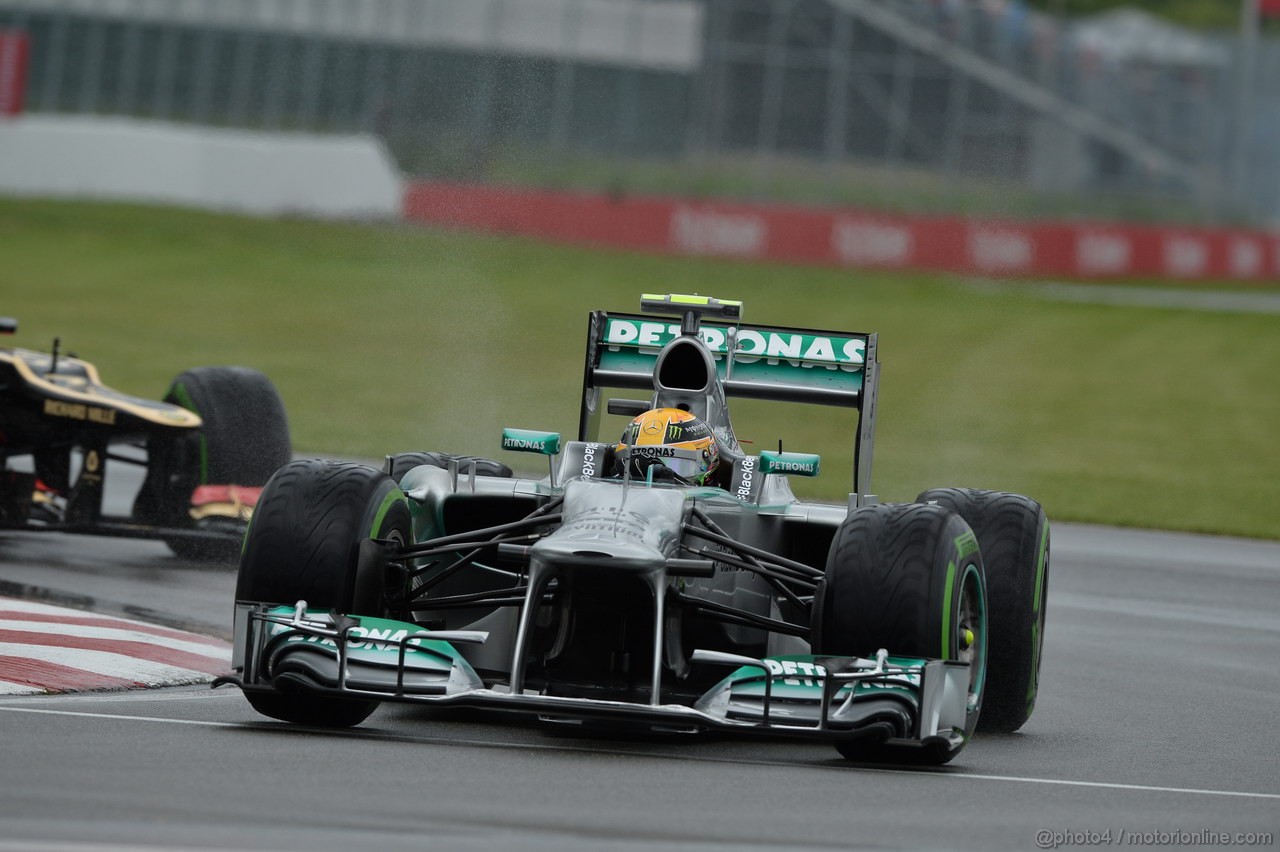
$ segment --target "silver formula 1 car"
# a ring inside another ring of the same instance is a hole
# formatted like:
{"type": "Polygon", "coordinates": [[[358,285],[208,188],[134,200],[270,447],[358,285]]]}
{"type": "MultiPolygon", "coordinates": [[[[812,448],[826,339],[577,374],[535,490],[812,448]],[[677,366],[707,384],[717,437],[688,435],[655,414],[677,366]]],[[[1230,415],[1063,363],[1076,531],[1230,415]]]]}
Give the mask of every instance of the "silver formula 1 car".
{"type": "Polygon", "coordinates": [[[383,469],[323,460],[298,460],[281,468],[265,487],[245,540],[236,594],[233,678],[256,711],[303,725],[352,726],[385,701],[506,710],[567,724],[694,732],[712,730],[829,741],[847,758],[942,763],[958,754],[977,727],[1011,732],[1028,720],[1037,692],[1048,560],[1049,527],[1039,503],[1016,494],[939,488],[908,504],[880,504],[869,492],[878,376],[877,335],[742,325],[742,303],[691,296],[644,296],[641,314],[590,313],[579,434],[563,444],[558,433],[506,429],[502,448],[547,456],[547,476],[521,479],[495,460],[435,453],[388,455],[383,469]],[[820,457],[799,452],[746,452],[735,437],[727,402],[735,397],[826,405],[855,411],[853,488],[846,505],[805,504],[793,497],[788,478],[819,475],[820,457]],[[619,441],[600,433],[603,412],[634,417],[619,441]],[[629,398],[604,398],[607,389],[632,393],[629,398]]]}

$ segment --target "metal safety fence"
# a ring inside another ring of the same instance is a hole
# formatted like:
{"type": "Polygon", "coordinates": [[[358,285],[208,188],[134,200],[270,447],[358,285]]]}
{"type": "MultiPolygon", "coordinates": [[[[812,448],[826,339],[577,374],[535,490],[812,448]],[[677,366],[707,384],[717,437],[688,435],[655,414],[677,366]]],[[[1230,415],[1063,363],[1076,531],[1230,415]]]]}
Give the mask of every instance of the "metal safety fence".
{"type": "Polygon", "coordinates": [[[1131,16],[1075,23],[1035,13],[1013,0],[383,0],[0,0],[0,27],[30,37],[27,111],[131,116],[218,126],[381,134],[407,174],[565,186],[873,204],[899,209],[975,210],[1020,216],[1117,214],[1135,217],[1264,221],[1280,217],[1280,48],[1265,39],[1243,59],[1240,35],[1204,36],[1131,16]]]}

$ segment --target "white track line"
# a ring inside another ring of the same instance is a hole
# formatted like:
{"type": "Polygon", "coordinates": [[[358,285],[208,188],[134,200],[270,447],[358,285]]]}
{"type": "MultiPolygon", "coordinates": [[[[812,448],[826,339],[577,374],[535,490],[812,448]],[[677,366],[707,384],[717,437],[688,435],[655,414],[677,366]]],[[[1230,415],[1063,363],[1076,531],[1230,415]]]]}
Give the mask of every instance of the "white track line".
{"type": "Polygon", "coordinates": [[[1280,800],[1280,793],[1267,793],[1243,791],[1236,791],[1106,782],[1100,782],[1014,776],[956,773],[922,773],[905,770],[868,768],[869,771],[918,777],[922,775],[930,777],[1017,783],[1065,786],[1100,789],[1109,789],[1142,792],[1159,792],[1189,794],[1194,795],[1280,800]]]}
{"type": "MultiPolygon", "coordinates": [[[[908,776],[920,779],[1030,784],[1138,792],[1149,792],[1280,801],[1280,793],[1268,793],[1059,779],[955,772],[918,771],[864,767],[799,766],[790,762],[636,752],[608,752],[617,756],[702,762],[826,769],[844,772],[856,771],[908,776]]],[[[414,741],[445,746],[498,748],[523,751],[578,752],[600,754],[600,749],[566,745],[517,744],[488,740],[453,739],[357,732],[352,735],[367,739],[390,739],[400,741],[414,741]]],[[[0,705],[0,711],[143,722],[224,729],[253,727],[245,723],[174,719],[131,715],[68,711],[0,705]]]]}
{"type": "Polygon", "coordinates": [[[244,847],[217,847],[176,845],[170,842],[124,844],[92,841],[23,840],[10,840],[0,839],[0,852],[145,852],[149,850],[153,852],[244,852],[244,847]]]}
{"type": "Polygon", "coordinates": [[[80,711],[65,711],[36,708],[5,706],[0,706],[0,711],[86,718],[95,718],[126,721],[137,721],[177,725],[217,728],[242,728],[246,726],[242,723],[208,721],[210,720],[190,720],[120,714],[97,713],[80,711]]]}

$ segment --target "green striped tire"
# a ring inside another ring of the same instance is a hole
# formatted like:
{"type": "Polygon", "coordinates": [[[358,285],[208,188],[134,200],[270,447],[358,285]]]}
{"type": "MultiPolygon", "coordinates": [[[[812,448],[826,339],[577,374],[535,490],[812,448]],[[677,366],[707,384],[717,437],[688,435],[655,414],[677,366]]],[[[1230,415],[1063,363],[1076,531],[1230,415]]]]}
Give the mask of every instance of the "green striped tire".
{"type": "Polygon", "coordinates": [[[290,462],[273,475],[263,491],[244,541],[236,592],[236,600],[289,605],[305,599],[312,608],[333,609],[346,614],[385,615],[381,578],[357,576],[359,542],[368,538],[409,540],[410,519],[407,500],[397,484],[382,472],[364,465],[316,459],[304,459],[290,462]]]}
{"type": "MultiPolygon", "coordinates": [[[[411,523],[407,500],[397,484],[382,472],[363,465],[306,458],[289,463],[274,474],[265,487],[246,534],[237,583],[236,601],[289,605],[305,599],[309,608],[335,610],[344,614],[385,615],[386,578],[380,572],[367,570],[359,559],[360,542],[372,538],[409,542],[411,523]]],[[[379,703],[279,693],[245,693],[252,706],[264,715],[300,724],[327,727],[350,727],[366,719],[379,703]]]]}
{"type": "MultiPolygon", "coordinates": [[[[810,641],[816,654],[871,657],[882,647],[893,655],[968,661],[971,669],[964,739],[973,733],[982,708],[986,675],[986,610],[983,559],[972,531],[959,515],[937,506],[910,504],[884,504],[857,509],[844,521],[833,539],[824,576],[816,592],[810,641]]],[[[843,756],[854,760],[893,759],[890,753],[878,753],[874,742],[857,741],[837,746],[843,756]]],[[[946,763],[960,751],[935,749],[917,756],[923,762],[946,763]]]]}
{"type": "Polygon", "coordinates": [[[988,582],[990,646],[989,678],[979,730],[1009,734],[1021,728],[1032,714],[1037,698],[1045,626],[1049,555],[1049,523],[1040,504],[1027,497],[1012,493],[959,488],[943,488],[922,492],[916,502],[932,503],[958,513],[972,527],[981,548],[988,582]]]}
{"type": "Polygon", "coordinates": [[[426,465],[446,469],[451,460],[458,460],[460,474],[469,475],[474,468],[476,475],[503,478],[512,478],[513,472],[510,467],[495,460],[481,457],[440,452],[405,452],[392,455],[390,468],[392,477],[398,484],[409,471],[418,466],[426,465]]]}
{"type": "Polygon", "coordinates": [[[267,376],[251,368],[228,366],[190,368],[175,378],[163,401],[191,410],[202,418],[198,479],[200,484],[260,486],[281,466],[291,460],[292,454],[286,414],[282,400],[267,376]]]}
{"type": "MultiPolygon", "coordinates": [[[[211,366],[188,369],[174,379],[163,400],[198,414],[203,422],[188,451],[162,436],[153,437],[148,448],[148,474],[134,510],[144,520],[168,526],[188,526],[191,522],[188,514],[193,488],[203,484],[260,487],[293,456],[284,403],[269,378],[257,370],[232,366],[211,366]]],[[[166,541],[171,550],[180,557],[194,559],[234,558],[235,550],[200,540],[175,538],[166,541]]]]}

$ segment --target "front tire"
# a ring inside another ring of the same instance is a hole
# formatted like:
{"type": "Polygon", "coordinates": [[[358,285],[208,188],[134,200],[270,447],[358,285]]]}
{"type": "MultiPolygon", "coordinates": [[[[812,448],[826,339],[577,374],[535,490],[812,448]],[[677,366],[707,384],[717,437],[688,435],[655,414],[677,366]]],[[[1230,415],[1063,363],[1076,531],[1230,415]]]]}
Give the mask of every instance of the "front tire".
{"type": "MultiPolygon", "coordinates": [[[[963,740],[972,735],[981,711],[986,677],[987,643],[985,580],[982,557],[973,533],[961,517],[941,507],[910,504],[884,504],[855,510],[842,524],[832,542],[825,573],[815,596],[811,636],[814,654],[871,657],[882,647],[894,655],[967,661],[971,666],[963,740]]],[[[849,760],[896,759],[875,740],[838,743],[837,750],[849,760]]],[[[964,745],[954,748],[930,747],[917,756],[923,763],[948,763],[964,745]]]]}
{"type": "Polygon", "coordinates": [[[1011,733],[1021,728],[1033,713],[1037,695],[1045,627],[1050,535],[1048,521],[1039,502],[1018,494],[962,488],[943,488],[924,491],[917,499],[917,503],[933,503],[960,514],[973,529],[982,551],[988,586],[991,643],[989,679],[980,729],[986,732],[1011,733]]]}
{"type": "MultiPolygon", "coordinates": [[[[265,488],[246,535],[236,589],[236,600],[290,606],[303,599],[311,609],[327,609],[346,614],[384,616],[387,612],[388,577],[359,560],[360,543],[366,539],[382,539],[404,544],[410,540],[411,521],[407,500],[394,480],[377,470],[357,464],[311,459],[291,462],[275,473],[265,488]]],[[[303,694],[246,692],[250,704],[262,714],[298,724],[329,727],[350,727],[363,721],[379,704],[375,701],[356,701],[303,694]]]]}

